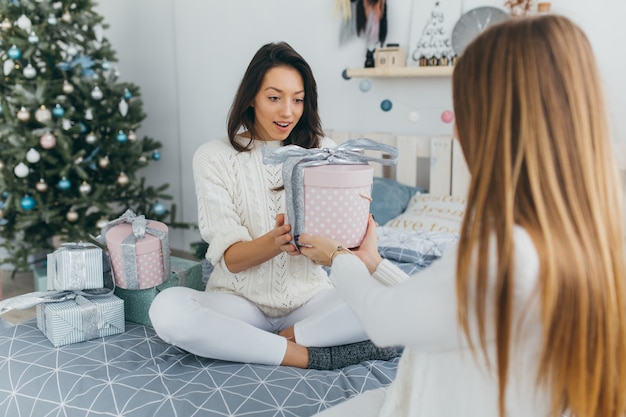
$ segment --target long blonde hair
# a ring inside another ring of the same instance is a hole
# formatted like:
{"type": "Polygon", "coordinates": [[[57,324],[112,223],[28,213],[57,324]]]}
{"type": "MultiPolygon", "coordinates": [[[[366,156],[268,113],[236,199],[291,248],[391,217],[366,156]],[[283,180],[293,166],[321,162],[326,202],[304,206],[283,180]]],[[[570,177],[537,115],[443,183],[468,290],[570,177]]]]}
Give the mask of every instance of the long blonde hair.
{"type": "Polygon", "coordinates": [[[515,283],[513,225],[520,225],[529,233],[536,247],[540,262],[538,293],[540,298],[543,341],[538,371],[538,383],[550,393],[552,400],[551,415],[556,417],[566,410],[575,417],[623,416],[626,412],[626,340],[625,253],[621,187],[612,151],[602,85],[591,46],[583,31],[569,19],[556,14],[511,20],[488,29],[469,45],[458,61],[453,77],[454,106],[459,137],[472,177],[460,239],[457,272],[458,318],[471,345],[475,349],[476,343],[470,334],[470,318],[473,313],[478,323],[478,342],[486,356],[486,322],[494,326],[496,333],[496,361],[499,386],[499,412],[504,417],[510,349],[514,334],[512,301],[515,283]],[[489,240],[494,236],[497,240],[497,267],[494,300],[487,297],[489,240]],[[486,317],[486,304],[495,304],[495,317],[486,317]]]}

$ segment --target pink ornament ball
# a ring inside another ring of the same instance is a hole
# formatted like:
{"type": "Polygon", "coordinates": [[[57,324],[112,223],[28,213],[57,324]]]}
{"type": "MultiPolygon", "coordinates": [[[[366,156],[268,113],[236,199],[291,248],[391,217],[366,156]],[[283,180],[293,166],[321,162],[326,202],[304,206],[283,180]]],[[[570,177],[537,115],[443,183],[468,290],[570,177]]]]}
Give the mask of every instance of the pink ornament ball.
{"type": "Polygon", "coordinates": [[[442,112],[441,116],[441,120],[445,123],[450,123],[454,120],[454,116],[453,112],[449,110],[446,110],[442,112]]]}
{"type": "Polygon", "coordinates": [[[45,149],[51,149],[55,147],[56,145],[56,137],[52,134],[49,132],[45,132],[40,138],[40,145],[45,149]]]}

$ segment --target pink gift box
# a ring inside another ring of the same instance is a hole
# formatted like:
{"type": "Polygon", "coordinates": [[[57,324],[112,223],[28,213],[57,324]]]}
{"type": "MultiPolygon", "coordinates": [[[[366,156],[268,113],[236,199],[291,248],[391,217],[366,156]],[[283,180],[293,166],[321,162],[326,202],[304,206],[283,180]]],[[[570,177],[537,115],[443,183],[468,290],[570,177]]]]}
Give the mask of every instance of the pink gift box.
{"type": "Polygon", "coordinates": [[[304,189],[304,233],[308,234],[325,236],[338,241],[345,247],[350,248],[358,247],[363,240],[367,227],[371,198],[373,179],[373,168],[367,164],[346,165],[342,164],[331,164],[305,168],[303,177],[304,189]]]}
{"type": "MultiPolygon", "coordinates": [[[[111,260],[115,285],[121,288],[128,289],[142,289],[151,288],[161,284],[170,276],[165,276],[164,263],[164,256],[160,238],[152,235],[147,232],[143,238],[136,240],[135,247],[136,277],[131,276],[127,276],[126,266],[124,262],[122,246],[122,242],[133,233],[131,224],[127,223],[122,223],[114,226],[106,232],[105,238],[107,247],[111,260]],[[134,285],[138,282],[138,286],[134,285]]],[[[168,227],[164,223],[156,221],[148,221],[146,228],[151,228],[168,233],[168,227]]]]}

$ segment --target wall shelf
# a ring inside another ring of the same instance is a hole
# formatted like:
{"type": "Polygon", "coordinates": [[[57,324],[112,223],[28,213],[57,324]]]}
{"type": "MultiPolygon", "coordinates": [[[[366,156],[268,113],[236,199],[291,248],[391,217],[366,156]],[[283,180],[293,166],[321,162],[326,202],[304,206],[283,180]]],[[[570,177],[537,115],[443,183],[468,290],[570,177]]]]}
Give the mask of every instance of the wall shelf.
{"type": "Polygon", "coordinates": [[[344,72],[343,76],[345,79],[356,78],[382,77],[391,78],[425,77],[446,77],[452,75],[454,67],[452,66],[424,66],[422,67],[382,67],[374,68],[347,68],[344,72]]]}

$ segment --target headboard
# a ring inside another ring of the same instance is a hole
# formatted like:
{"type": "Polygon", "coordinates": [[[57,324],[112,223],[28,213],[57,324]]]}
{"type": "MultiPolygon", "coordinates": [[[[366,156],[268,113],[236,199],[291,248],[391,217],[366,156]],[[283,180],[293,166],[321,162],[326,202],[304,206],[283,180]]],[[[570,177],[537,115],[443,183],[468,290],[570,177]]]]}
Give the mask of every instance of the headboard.
{"type": "MultiPolygon", "coordinates": [[[[351,139],[366,137],[396,147],[399,152],[398,164],[393,167],[383,167],[378,164],[373,164],[375,175],[395,179],[402,183],[427,189],[431,194],[465,196],[469,183],[469,174],[460,145],[457,140],[450,136],[440,136],[430,137],[406,135],[401,135],[385,132],[373,132],[369,133],[334,130],[326,130],[326,134],[339,144],[351,139]]],[[[623,190],[626,194],[626,142],[614,142],[613,148],[623,185],[623,190]]],[[[624,217],[626,220],[626,204],[624,204],[624,217]]]]}
{"type": "Polygon", "coordinates": [[[362,138],[364,137],[396,147],[399,153],[398,162],[395,166],[385,167],[378,164],[372,164],[376,176],[392,178],[401,183],[426,189],[432,194],[461,196],[465,195],[469,182],[469,173],[459,143],[452,136],[441,136],[429,137],[406,135],[397,135],[392,133],[382,132],[359,133],[336,130],[326,130],[326,134],[339,144],[351,139],[362,138]]]}

